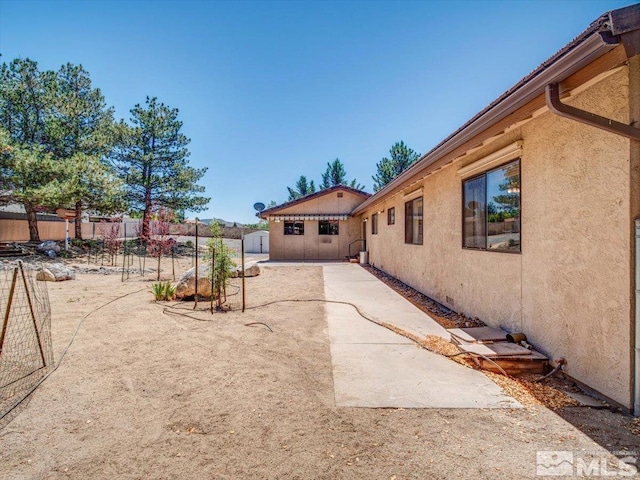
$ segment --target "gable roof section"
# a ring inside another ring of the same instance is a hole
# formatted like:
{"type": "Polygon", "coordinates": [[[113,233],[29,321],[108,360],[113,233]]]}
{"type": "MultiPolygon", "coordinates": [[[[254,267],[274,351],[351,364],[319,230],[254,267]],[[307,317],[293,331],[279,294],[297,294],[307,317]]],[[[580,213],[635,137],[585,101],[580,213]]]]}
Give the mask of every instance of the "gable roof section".
{"type": "Polygon", "coordinates": [[[338,191],[345,191],[362,196],[364,200],[371,196],[371,194],[345,185],[341,184],[322,190],[316,192],[299,198],[273,207],[262,211],[256,215],[265,220],[270,215],[276,214],[282,210],[326,195],[338,191]]]}
{"type": "MultiPolygon", "coordinates": [[[[425,175],[451,162],[453,158],[445,159],[446,156],[465,146],[467,150],[476,146],[468,143],[499,122],[512,117],[511,125],[523,120],[514,114],[521,108],[544,95],[545,88],[548,84],[561,82],[593,62],[615,49],[622,43],[628,48],[627,42],[623,42],[620,36],[630,32],[637,34],[640,30],[640,3],[624,8],[605,13],[593,22],[587,29],[486,107],[428,152],[423,155],[417,162],[356,208],[351,214],[361,214],[367,207],[386,196],[398,192],[414,181],[418,181],[421,175],[425,175]]],[[[610,62],[619,64],[627,59],[617,54],[610,62]]],[[[638,43],[636,35],[634,42],[638,43]]]]}

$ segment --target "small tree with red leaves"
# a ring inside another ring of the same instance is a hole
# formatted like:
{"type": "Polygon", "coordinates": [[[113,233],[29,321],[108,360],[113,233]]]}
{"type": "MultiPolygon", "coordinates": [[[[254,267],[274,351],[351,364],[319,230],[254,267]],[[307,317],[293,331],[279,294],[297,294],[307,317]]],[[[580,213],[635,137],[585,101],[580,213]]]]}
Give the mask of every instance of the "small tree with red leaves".
{"type": "Polygon", "coordinates": [[[170,230],[171,222],[174,216],[173,212],[163,207],[159,207],[157,214],[157,219],[150,224],[150,235],[147,239],[147,250],[150,255],[157,259],[157,280],[160,280],[160,266],[162,257],[171,253],[176,241],[170,234],[170,230]]]}
{"type": "Polygon", "coordinates": [[[121,246],[122,242],[120,235],[120,231],[122,223],[122,219],[117,217],[112,217],[108,223],[105,219],[100,220],[101,227],[105,251],[108,253],[111,265],[113,265],[115,257],[121,246]]]}

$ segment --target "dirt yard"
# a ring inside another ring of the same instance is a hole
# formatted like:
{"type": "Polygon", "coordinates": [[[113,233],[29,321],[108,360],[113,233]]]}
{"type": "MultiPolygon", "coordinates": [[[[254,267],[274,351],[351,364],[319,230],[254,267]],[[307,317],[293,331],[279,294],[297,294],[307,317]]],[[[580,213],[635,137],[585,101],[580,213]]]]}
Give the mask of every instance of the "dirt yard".
{"type": "Polygon", "coordinates": [[[317,302],[277,302],[289,299],[323,298],[322,267],[262,267],[261,276],[247,279],[247,312],[210,313],[193,309],[193,303],[155,303],[149,289],[153,275],[143,278],[133,275],[123,283],[120,275],[78,274],[76,280],[49,284],[55,359],[59,358],[80,321],[85,319],[58,369],[43,383],[0,433],[0,479],[242,479],[246,478],[321,479],[351,478],[374,479],[434,478],[509,479],[536,478],[536,451],[562,450],[602,456],[605,448],[612,451],[640,452],[638,437],[621,427],[618,436],[602,435],[599,425],[614,425],[618,414],[574,409],[559,415],[542,407],[514,410],[441,410],[338,408],[334,406],[331,363],[324,306],[317,302]],[[262,325],[244,326],[252,322],[265,322],[273,331],[262,325]]]}

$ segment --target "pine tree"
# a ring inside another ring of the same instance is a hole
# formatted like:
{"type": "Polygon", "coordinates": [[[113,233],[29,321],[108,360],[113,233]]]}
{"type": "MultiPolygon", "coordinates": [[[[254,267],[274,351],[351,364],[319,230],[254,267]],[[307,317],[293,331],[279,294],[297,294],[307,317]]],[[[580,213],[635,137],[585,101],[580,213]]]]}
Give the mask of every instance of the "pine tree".
{"type": "Polygon", "coordinates": [[[376,164],[377,174],[372,177],[374,181],[374,192],[378,191],[417,161],[420,155],[407,146],[401,141],[394,144],[390,150],[390,158],[384,157],[381,161],[376,164]]]}
{"type": "Polygon", "coordinates": [[[52,152],[57,159],[66,162],[67,179],[60,203],[75,209],[76,214],[75,229],[75,238],[82,238],[81,221],[83,208],[93,208],[104,214],[110,214],[125,209],[122,186],[115,175],[112,167],[103,161],[112,146],[113,116],[113,109],[107,107],[103,96],[99,89],[93,88],[89,74],[82,66],[68,63],[57,72],[49,94],[53,112],[49,133],[52,152]]]}
{"type": "Polygon", "coordinates": [[[322,173],[322,182],[320,185],[321,190],[327,189],[339,185],[346,185],[359,190],[363,190],[364,186],[360,184],[354,178],[350,183],[346,179],[346,171],[344,166],[340,159],[336,158],[333,162],[328,162],[327,167],[324,173],[322,173]]]}
{"type": "Polygon", "coordinates": [[[155,98],[147,98],[144,106],[137,104],[131,111],[131,126],[121,122],[119,126],[118,142],[111,155],[111,159],[127,189],[127,199],[132,209],[142,213],[142,238],[147,239],[149,235],[149,222],[153,206],[162,206],[178,211],[183,210],[202,211],[210,200],[200,195],[205,189],[196,183],[206,173],[206,168],[197,169],[188,165],[189,152],[187,148],[190,140],[180,132],[183,123],[178,120],[178,111],[161,103],[155,98]]]}
{"type": "Polygon", "coordinates": [[[313,179],[309,183],[305,175],[301,175],[296,184],[295,188],[287,187],[289,194],[288,200],[290,201],[316,192],[316,188],[313,179]]]}
{"type": "Polygon", "coordinates": [[[2,157],[0,187],[4,203],[17,202],[24,206],[28,221],[30,241],[39,241],[36,210],[39,206],[50,205],[59,194],[59,189],[54,188],[54,182],[58,182],[65,178],[62,168],[56,165],[47,145],[49,137],[51,114],[51,106],[48,101],[55,75],[52,71],[40,72],[35,61],[28,59],[16,59],[8,64],[4,63],[0,66],[0,127],[2,127],[2,157]]]}

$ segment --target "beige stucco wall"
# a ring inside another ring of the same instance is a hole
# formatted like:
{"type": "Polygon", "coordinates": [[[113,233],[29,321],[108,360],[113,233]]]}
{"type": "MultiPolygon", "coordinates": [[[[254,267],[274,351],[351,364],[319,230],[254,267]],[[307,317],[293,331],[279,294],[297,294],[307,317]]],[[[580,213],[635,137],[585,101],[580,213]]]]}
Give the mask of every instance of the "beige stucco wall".
{"type": "MultiPolygon", "coordinates": [[[[624,405],[631,408],[631,277],[630,184],[630,140],[548,113],[544,113],[468,157],[428,177],[422,182],[424,201],[424,245],[404,245],[404,199],[401,193],[371,208],[365,217],[381,209],[378,235],[367,234],[370,262],[453,309],[511,331],[523,331],[535,346],[553,358],[566,357],[568,374],[624,405]],[[523,140],[521,163],[522,254],[464,250],[461,246],[462,181],[458,169],[519,139],[523,140]],[[396,207],[396,225],[386,226],[386,209],[396,207]]],[[[565,102],[623,122],[629,123],[629,70],[624,68],[565,102]]]]}
{"type": "MultiPolygon", "coordinates": [[[[349,254],[349,243],[361,237],[361,219],[351,218],[339,222],[339,235],[334,236],[318,234],[319,228],[318,221],[305,221],[305,228],[304,235],[284,235],[284,221],[270,221],[270,260],[328,260],[343,259],[349,254]]],[[[366,198],[362,195],[358,195],[346,190],[342,191],[343,196],[338,198],[338,191],[334,191],[282,209],[273,213],[282,214],[348,214],[366,198]]],[[[359,244],[352,246],[352,254],[361,248],[359,244]]]]}

